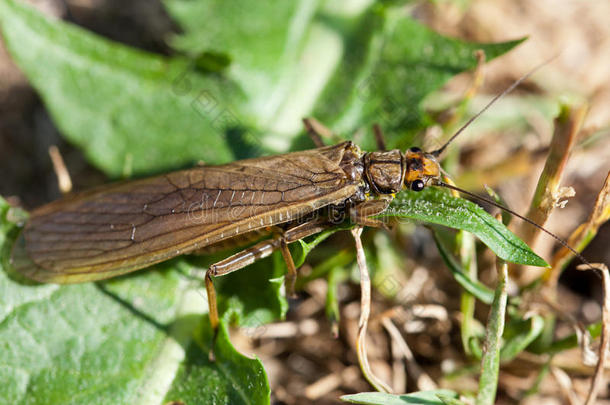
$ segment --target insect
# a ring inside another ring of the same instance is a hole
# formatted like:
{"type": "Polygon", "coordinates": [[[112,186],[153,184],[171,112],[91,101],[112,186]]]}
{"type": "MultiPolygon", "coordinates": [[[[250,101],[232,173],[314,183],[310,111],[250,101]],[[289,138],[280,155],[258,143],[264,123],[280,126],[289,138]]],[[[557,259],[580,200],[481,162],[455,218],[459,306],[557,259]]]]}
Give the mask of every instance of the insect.
{"type": "Polygon", "coordinates": [[[258,240],[254,245],[210,266],[205,275],[211,325],[216,331],[219,321],[213,278],[229,274],[279,250],[287,265],[286,287],[289,294],[293,294],[297,271],[287,245],[298,240],[336,226],[337,222],[348,218],[355,224],[363,226],[378,226],[379,222],[369,217],[382,212],[390,205],[394,195],[404,189],[416,192],[433,185],[456,188],[442,182],[438,158],[448,145],[475,119],[500,97],[507,93],[532,74],[534,69],[496,97],[452,136],[446,144],[431,153],[415,147],[402,152],[398,150],[365,152],[350,141],[305,151],[245,160],[218,166],[202,166],[149,178],[105,186],[70,196],[43,206],[33,211],[13,251],[12,260],[17,272],[36,281],[66,284],[106,279],[147,267],[179,255],[220,247],[229,244],[244,244],[258,240]]]}

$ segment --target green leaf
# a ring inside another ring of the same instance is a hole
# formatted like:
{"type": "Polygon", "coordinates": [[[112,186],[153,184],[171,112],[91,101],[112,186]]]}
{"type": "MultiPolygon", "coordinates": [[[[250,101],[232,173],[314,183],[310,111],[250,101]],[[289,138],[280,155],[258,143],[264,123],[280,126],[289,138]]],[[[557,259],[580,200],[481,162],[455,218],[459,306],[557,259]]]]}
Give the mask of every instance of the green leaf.
{"type": "Polygon", "coordinates": [[[513,359],[530,345],[543,332],[545,325],[544,318],[535,314],[530,319],[524,320],[519,319],[509,323],[507,326],[504,337],[505,341],[501,351],[501,362],[507,362],[513,359]]]}
{"type": "Polygon", "coordinates": [[[231,161],[234,157],[226,141],[225,132],[233,127],[248,126],[249,119],[243,113],[244,96],[239,88],[231,81],[218,76],[203,75],[192,70],[185,58],[168,58],[136,50],[107,40],[70,24],[47,19],[30,7],[13,0],[0,0],[0,28],[6,44],[12,56],[41,96],[58,127],[69,140],[84,150],[90,162],[111,176],[118,176],[131,166],[134,173],[145,173],[179,167],[201,160],[211,163],[231,161]]]}
{"type": "Polygon", "coordinates": [[[348,279],[344,275],[341,267],[335,267],[329,271],[327,282],[327,290],[325,306],[325,310],[326,316],[330,323],[334,335],[336,331],[336,336],[338,336],[338,326],[340,319],[340,314],[339,301],[337,296],[339,283],[348,279]]]}
{"type": "Polygon", "coordinates": [[[279,0],[259,2],[250,2],[239,0],[213,0],[203,1],[181,0],[163,0],[169,13],[178,23],[184,32],[171,38],[171,46],[193,56],[197,56],[207,52],[227,54],[231,60],[228,75],[242,86],[253,100],[264,98],[277,109],[277,97],[290,86],[290,82],[285,79],[293,73],[309,29],[311,20],[317,7],[317,1],[285,1],[279,0]],[[277,92],[273,98],[268,95],[277,92]],[[284,83],[279,82],[284,78],[284,83]]]}
{"type": "Polygon", "coordinates": [[[307,256],[314,248],[329,237],[336,232],[340,230],[349,228],[349,226],[345,227],[338,226],[338,227],[330,229],[325,230],[316,235],[312,236],[308,238],[299,240],[298,249],[296,247],[292,249],[293,253],[294,262],[296,267],[300,267],[304,263],[307,256]]]}
{"type": "MultiPolygon", "coordinates": [[[[537,354],[547,353],[551,355],[559,353],[563,351],[571,349],[579,346],[579,340],[580,338],[578,334],[572,334],[554,342],[548,346],[543,347],[542,350],[533,351],[537,354]]],[[[596,339],[601,335],[602,327],[602,322],[597,322],[587,325],[586,328],[592,339],[596,339]]]]}
{"type": "Polygon", "coordinates": [[[222,317],[226,320],[241,326],[258,327],[285,317],[288,305],[282,292],[284,284],[285,267],[279,252],[275,252],[272,258],[259,261],[241,270],[222,277],[216,277],[215,284],[219,295],[218,299],[219,311],[222,317]]]}
{"type": "Polygon", "coordinates": [[[472,280],[452,256],[441,240],[436,229],[433,229],[433,235],[436,245],[443,260],[453,275],[456,281],[467,291],[481,301],[489,305],[493,302],[494,292],[478,280],[472,280]]]}
{"type": "MultiPolygon", "coordinates": [[[[356,23],[348,24],[331,19],[337,29],[342,31],[345,37],[343,59],[315,108],[314,116],[335,130],[346,133],[353,133],[355,129],[363,127],[368,128],[378,122],[384,130],[389,147],[412,147],[413,135],[427,123],[421,104],[425,96],[438,89],[452,77],[461,72],[476,66],[475,50],[483,49],[489,61],[521,43],[524,39],[493,44],[470,43],[442,36],[405,15],[404,8],[386,8],[374,5],[362,15],[356,23]]],[[[374,147],[371,141],[363,147],[374,147]]]]}
{"type": "Polygon", "coordinates": [[[439,394],[438,393],[438,398],[441,399],[444,405],[467,405],[467,403],[458,399],[452,398],[445,395],[439,394]]]}
{"type": "Polygon", "coordinates": [[[501,223],[486,212],[479,206],[465,199],[453,197],[444,191],[434,187],[430,187],[420,192],[405,191],[399,194],[386,211],[375,218],[388,218],[392,217],[418,220],[471,232],[490,248],[496,255],[505,260],[514,263],[544,267],[548,267],[547,263],[537,255],[522,241],[511,232],[501,223]]]}
{"type": "Polygon", "coordinates": [[[493,302],[490,309],[486,330],[486,336],[483,355],[481,362],[481,374],[479,382],[479,390],[476,401],[476,405],[491,405],[495,403],[497,388],[499,379],[500,353],[502,337],[505,325],[506,308],[508,296],[507,292],[508,272],[508,267],[505,261],[498,260],[497,266],[498,270],[498,279],[493,302]]]}
{"type": "Polygon", "coordinates": [[[240,353],[231,345],[225,323],[221,324],[214,352],[216,357],[215,362],[209,362],[208,354],[211,347],[212,331],[206,318],[197,335],[194,343],[190,345],[186,353],[186,361],[180,366],[173,384],[166,396],[164,402],[181,401],[187,404],[224,404],[228,405],[239,404],[263,405],[270,403],[270,391],[266,375],[261,362],[257,359],[250,359],[240,353]]]}
{"type": "Polygon", "coordinates": [[[433,405],[435,404],[442,405],[445,403],[437,396],[441,396],[448,398],[458,398],[458,394],[453,391],[444,389],[438,389],[440,390],[423,391],[407,394],[399,395],[376,392],[368,392],[342,396],[341,399],[346,402],[371,405],[394,405],[417,404],[433,405]]]}
{"type": "MultiPolygon", "coordinates": [[[[389,4],[351,5],[310,1],[291,2],[275,1],[271,2],[164,0],[168,10],[185,32],[171,39],[172,46],[196,58],[205,52],[226,53],[232,62],[226,74],[244,88],[262,126],[276,134],[267,141],[277,143],[277,134],[291,137],[301,130],[300,118],[311,114],[333,128],[336,132],[348,134],[359,128],[381,123],[392,146],[411,143],[411,137],[398,141],[407,131],[411,136],[425,124],[424,113],[420,105],[424,97],[441,86],[454,75],[476,65],[474,50],[483,49],[489,61],[518,45],[522,40],[493,44],[470,43],[445,37],[434,32],[410,18],[401,4],[396,7],[389,4]]],[[[364,143],[365,148],[373,147],[372,142],[364,143]]]]}

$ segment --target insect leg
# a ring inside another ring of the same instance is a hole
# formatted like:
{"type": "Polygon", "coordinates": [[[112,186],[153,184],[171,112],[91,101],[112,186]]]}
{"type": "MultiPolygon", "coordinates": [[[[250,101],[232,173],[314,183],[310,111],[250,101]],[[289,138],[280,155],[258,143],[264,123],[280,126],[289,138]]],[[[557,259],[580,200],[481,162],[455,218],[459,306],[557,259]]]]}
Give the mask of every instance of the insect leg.
{"type": "Polygon", "coordinates": [[[282,254],[288,269],[288,273],[286,277],[286,290],[289,297],[295,297],[295,286],[297,275],[297,273],[295,265],[287,245],[305,237],[318,233],[331,226],[333,226],[327,222],[318,220],[313,220],[290,228],[284,232],[280,245],[282,254]]]}
{"type": "Polygon", "coordinates": [[[286,288],[287,296],[291,298],[296,298],[295,289],[295,284],[297,275],[297,271],[295,266],[294,261],[288,248],[286,240],[283,237],[280,241],[280,250],[287,267],[288,272],[287,272],[285,284],[286,288]]]}
{"type": "Polygon", "coordinates": [[[379,227],[387,228],[386,227],[385,223],[381,220],[370,218],[369,217],[380,213],[386,210],[393,198],[391,195],[383,195],[378,199],[364,201],[350,208],[350,217],[351,221],[362,226],[379,227]]]}
{"type": "Polygon", "coordinates": [[[294,284],[296,277],[296,268],[293,260],[287,245],[300,239],[319,232],[331,224],[325,224],[318,221],[311,221],[288,229],[282,233],[271,239],[262,241],[253,246],[211,265],[207,271],[205,277],[205,282],[208,298],[208,302],[210,322],[214,332],[212,348],[209,355],[212,362],[214,359],[213,351],[218,331],[219,318],[217,304],[217,297],[212,277],[222,276],[241,269],[244,267],[270,255],[276,249],[280,248],[288,268],[287,285],[287,290],[289,294],[294,294],[294,284]]]}
{"type": "Polygon", "coordinates": [[[218,316],[216,304],[216,296],[213,284],[212,277],[222,276],[238,270],[248,265],[253,263],[257,260],[269,256],[273,251],[279,247],[281,237],[271,239],[262,241],[249,248],[243,250],[229,257],[211,265],[207,271],[205,279],[208,296],[211,323],[213,328],[216,328],[218,323],[218,316]]]}
{"type": "Polygon", "coordinates": [[[332,137],[332,131],[318,121],[313,118],[303,118],[303,123],[310,137],[314,143],[316,147],[321,147],[325,146],[322,137],[326,137],[328,138],[332,137]]]}
{"type": "Polygon", "coordinates": [[[217,337],[218,331],[219,318],[217,304],[217,298],[212,276],[222,276],[238,270],[254,262],[259,259],[269,256],[280,244],[281,237],[263,241],[249,248],[235,254],[210,266],[205,275],[205,284],[208,298],[208,302],[210,322],[213,329],[213,335],[212,348],[209,354],[210,361],[215,361],[214,348],[217,337]]]}

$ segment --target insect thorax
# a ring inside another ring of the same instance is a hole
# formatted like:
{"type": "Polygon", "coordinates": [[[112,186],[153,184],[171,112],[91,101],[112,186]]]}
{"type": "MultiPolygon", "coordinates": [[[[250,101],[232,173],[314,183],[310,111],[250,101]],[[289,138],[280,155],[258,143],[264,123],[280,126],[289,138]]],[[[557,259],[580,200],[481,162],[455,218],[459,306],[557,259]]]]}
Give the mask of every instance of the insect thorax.
{"type": "Polygon", "coordinates": [[[399,192],[402,188],[404,177],[404,158],[402,154],[399,150],[394,150],[385,152],[370,152],[364,155],[363,159],[365,179],[373,191],[378,194],[393,194],[399,192]]]}

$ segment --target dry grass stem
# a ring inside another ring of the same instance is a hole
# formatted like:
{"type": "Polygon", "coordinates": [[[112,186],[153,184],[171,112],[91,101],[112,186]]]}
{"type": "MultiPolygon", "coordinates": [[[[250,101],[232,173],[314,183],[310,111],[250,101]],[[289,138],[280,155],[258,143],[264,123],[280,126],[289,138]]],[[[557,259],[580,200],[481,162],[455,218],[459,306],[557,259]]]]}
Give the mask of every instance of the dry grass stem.
{"type": "MultiPolygon", "coordinates": [[[[587,106],[583,105],[575,108],[565,107],[555,121],[555,129],[546,163],[537,185],[536,190],[526,217],[543,227],[554,208],[560,204],[560,200],[572,194],[569,190],[560,188],[561,179],[571,151],[574,145],[586,114],[587,106]]],[[[516,232],[529,246],[535,246],[535,242],[541,230],[521,221],[516,232]]]]}
{"type": "MultiPolygon", "coordinates": [[[[580,225],[570,236],[566,242],[570,245],[580,252],[597,233],[600,226],[610,219],[610,172],[608,172],[603,185],[597,196],[593,209],[586,222],[580,225]]],[[[547,285],[554,287],[557,283],[562,270],[573,258],[573,254],[567,248],[563,247],[554,255],[551,265],[551,269],[547,273],[547,285]]]]}
{"type": "Polygon", "coordinates": [[[361,238],[362,231],[362,227],[355,227],[351,232],[355,241],[357,257],[357,261],[360,272],[361,300],[361,312],[358,327],[358,335],[356,341],[356,347],[360,366],[364,376],[375,389],[382,392],[392,392],[391,388],[374,375],[370,368],[367,355],[366,342],[366,334],[371,308],[371,283],[361,238]]]}
{"type": "Polygon", "coordinates": [[[59,150],[55,145],[49,146],[48,152],[51,159],[56,176],[57,176],[58,186],[62,194],[68,194],[72,189],[72,183],[71,178],[63,159],[59,150]]]}
{"type": "MultiPolygon", "coordinates": [[[[604,374],[607,358],[608,349],[610,342],[610,275],[607,266],[603,264],[597,264],[596,266],[601,272],[603,283],[603,295],[602,318],[602,331],[600,339],[599,352],[598,359],[595,371],[587,397],[585,405],[591,405],[596,403],[598,393],[604,382],[604,374]]],[[[581,265],[577,267],[580,270],[590,270],[590,266],[581,265]]]]}
{"type": "Polygon", "coordinates": [[[407,369],[412,379],[416,381],[417,390],[433,390],[438,388],[438,386],[430,376],[418,365],[412,352],[398,329],[389,317],[385,317],[381,319],[382,324],[389,334],[393,342],[399,350],[401,355],[404,356],[407,369]]]}

